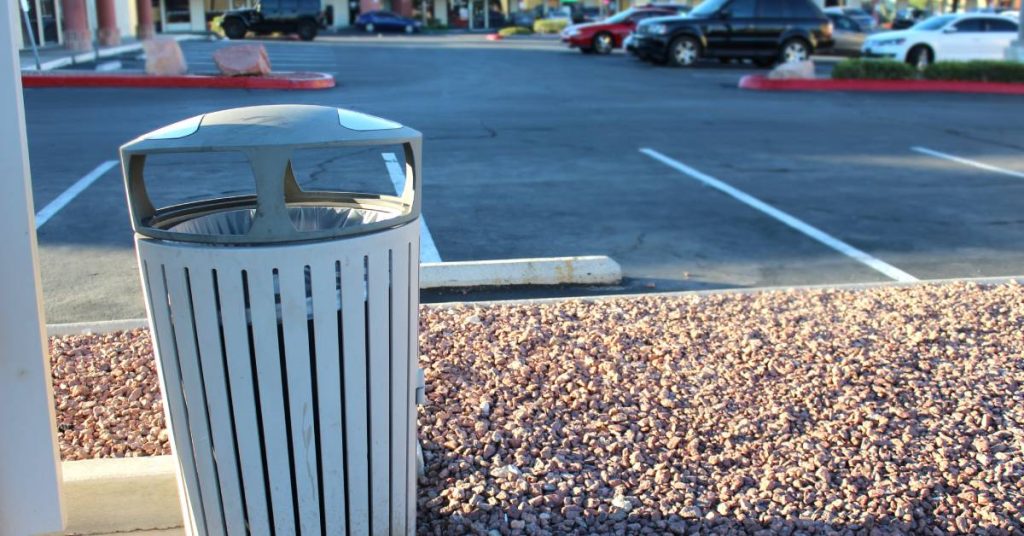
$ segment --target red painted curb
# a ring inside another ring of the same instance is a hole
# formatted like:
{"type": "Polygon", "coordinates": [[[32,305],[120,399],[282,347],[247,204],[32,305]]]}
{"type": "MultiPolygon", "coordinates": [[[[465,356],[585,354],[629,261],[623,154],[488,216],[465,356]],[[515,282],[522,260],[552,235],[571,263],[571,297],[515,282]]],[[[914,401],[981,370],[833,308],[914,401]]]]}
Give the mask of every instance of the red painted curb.
{"type": "Polygon", "coordinates": [[[816,79],[769,79],[761,75],[746,75],[739,81],[739,88],[766,91],[855,91],[878,92],[943,92],[1024,95],[1024,83],[1010,83],[959,81],[917,80],[876,80],[816,79]]]}
{"type": "Polygon", "coordinates": [[[23,88],[79,87],[171,88],[259,89],[305,90],[333,88],[336,80],[330,74],[309,72],[289,72],[275,73],[265,76],[241,76],[235,77],[207,75],[151,76],[140,74],[102,74],[61,72],[35,73],[23,72],[22,77],[23,88]]]}

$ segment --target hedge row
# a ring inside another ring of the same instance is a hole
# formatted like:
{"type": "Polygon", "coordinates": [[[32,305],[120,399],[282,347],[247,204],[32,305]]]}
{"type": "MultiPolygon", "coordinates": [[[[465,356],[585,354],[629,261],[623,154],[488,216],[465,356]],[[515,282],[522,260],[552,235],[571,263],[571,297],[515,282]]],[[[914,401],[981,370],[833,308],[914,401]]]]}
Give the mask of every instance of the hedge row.
{"type": "Polygon", "coordinates": [[[847,59],[836,64],[832,71],[832,79],[870,79],[893,80],[907,80],[916,78],[917,72],[914,67],[906,63],[893,60],[881,60],[847,59]]]}
{"type": "Polygon", "coordinates": [[[1024,63],[1008,61],[979,60],[966,62],[937,62],[927,67],[922,74],[925,79],[932,80],[967,81],[1017,83],[1024,83],[1024,63]]]}
{"type": "Polygon", "coordinates": [[[568,23],[567,19],[541,19],[535,21],[533,25],[533,31],[537,33],[551,34],[560,32],[567,27],[568,23]]]}
{"type": "Polygon", "coordinates": [[[867,79],[890,80],[908,80],[922,78],[930,80],[1024,83],[1024,63],[1009,61],[1000,61],[982,60],[963,62],[937,62],[928,66],[922,73],[909,64],[893,60],[871,59],[849,59],[837,63],[832,72],[832,79],[867,79]]]}

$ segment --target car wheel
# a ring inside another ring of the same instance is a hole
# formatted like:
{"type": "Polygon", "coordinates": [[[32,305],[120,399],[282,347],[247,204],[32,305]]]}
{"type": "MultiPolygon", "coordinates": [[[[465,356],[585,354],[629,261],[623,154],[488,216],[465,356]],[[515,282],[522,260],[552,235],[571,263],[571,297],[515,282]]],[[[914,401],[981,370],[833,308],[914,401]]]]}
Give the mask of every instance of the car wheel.
{"type": "Polygon", "coordinates": [[[374,24],[370,23],[369,23],[365,25],[365,28],[366,32],[370,33],[374,32],[375,29],[374,24]]]}
{"type": "Polygon", "coordinates": [[[234,18],[225,20],[221,23],[221,27],[225,35],[230,39],[235,40],[244,38],[246,33],[246,27],[242,21],[234,18]]]}
{"type": "Polygon", "coordinates": [[[693,66],[698,60],[700,53],[700,47],[696,39],[686,36],[674,39],[669,46],[669,54],[668,61],[672,66],[683,67],[693,66]]]}
{"type": "Polygon", "coordinates": [[[316,38],[318,31],[316,23],[310,20],[302,20],[298,22],[297,32],[301,40],[306,41],[310,41],[316,38]]]}
{"type": "Polygon", "coordinates": [[[611,53],[614,46],[614,41],[611,34],[603,32],[596,35],[593,40],[593,49],[596,53],[604,55],[611,53]]]}
{"type": "Polygon", "coordinates": [[[805,61],[810,57],[810,47],[803,39],[795,38],[787,41],[783,44],[780,54],[780,59],[783,63],[805,61]]]}
{"type": "Polygon", "coordinates": [[[911,49],[907,57],[907,63],[909,63],[918,69],[923,71],[926,68],[934,61],[934,57],[933,53],[929,47],[922,45],[918,45],[911,49]]]}
{"type": "Polygon", "coordinates": [[[405,26],[404,30],[406,34],[411,34],[414,32],[414,28],[413,25],[409,25],[405,26]]]}

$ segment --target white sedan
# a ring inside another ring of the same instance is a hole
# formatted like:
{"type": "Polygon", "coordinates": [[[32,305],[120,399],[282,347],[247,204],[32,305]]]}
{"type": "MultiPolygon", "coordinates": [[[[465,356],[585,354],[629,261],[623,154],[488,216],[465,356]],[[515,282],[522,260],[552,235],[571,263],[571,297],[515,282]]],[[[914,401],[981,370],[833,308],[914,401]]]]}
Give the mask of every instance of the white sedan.
{"type": "Polygon", "coordinates": [[[883,32],[871,35],[866,39],[862,48],[862,56],[886,58],[909,62],[920,69],[936,61],[998,60],[1004,59],[1006,50],[1017,36],[1018,23],[1008,18],[997,15],[966,14],[962,15],[942,15],[929,18],[906,30],[883,32]]]}

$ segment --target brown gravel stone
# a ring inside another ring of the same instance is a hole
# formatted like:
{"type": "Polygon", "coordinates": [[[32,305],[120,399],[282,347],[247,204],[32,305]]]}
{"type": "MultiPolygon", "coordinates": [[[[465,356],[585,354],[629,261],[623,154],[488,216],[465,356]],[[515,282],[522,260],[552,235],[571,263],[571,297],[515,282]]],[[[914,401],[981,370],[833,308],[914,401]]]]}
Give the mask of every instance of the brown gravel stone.
{"type": "MultiPolygon", "coordinates": [[[[1018,285],[950,284],[848,291],[824,290],[663,298],[655,296],[594,302],[425,308],[421,312],[421,362],[427,377],[427,403],[420,408],[420,434],[427,466],[419,487],[418,534],[765,534],[1022,533],[1024,526],[1024,290],[1018,285]]],[[[110,335],[53,338],[51,344],[61,452],[66,459],[167,453],[158,385],[145,330],[110,335]]]]}

